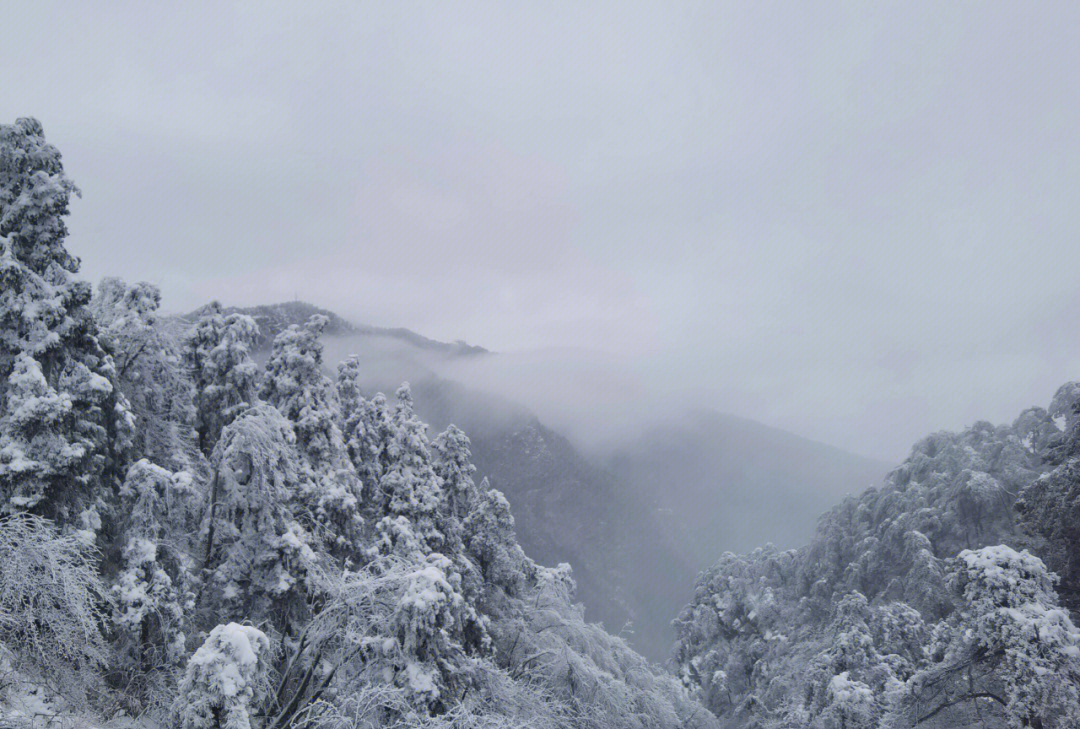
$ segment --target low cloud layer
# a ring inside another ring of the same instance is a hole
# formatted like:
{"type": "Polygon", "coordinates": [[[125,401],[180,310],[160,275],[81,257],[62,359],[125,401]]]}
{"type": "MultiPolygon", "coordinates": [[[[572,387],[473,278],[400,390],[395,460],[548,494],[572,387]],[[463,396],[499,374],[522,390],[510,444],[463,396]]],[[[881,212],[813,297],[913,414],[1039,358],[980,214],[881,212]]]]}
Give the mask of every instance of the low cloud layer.
{"type": "Polygon", "coordinates": [[[791,4],[344,4],[307,9],[258,3],[107,6],[41,2],[6,10],[4,26],[15,29],[0,50],[3,119],[37,115],[85,195],[74,207],[71,244],[90,279],[109,274],[161,283],[168,308],[184,311],[213,298],[240,305],[301,297],[360,321],[481,344],[519,364],[499,376],[544,402],[569,379],[595,384],[594,412],[677,398],[744,415],[863,453],[895,459],[928,430],[960,427],[978,418],[1007,421],[1026,405],[1046,402],[1061,381],[1080,376],[1076,275],[1080,265],[1080,99],[1080,9],[1074,4],[791,4]]]}

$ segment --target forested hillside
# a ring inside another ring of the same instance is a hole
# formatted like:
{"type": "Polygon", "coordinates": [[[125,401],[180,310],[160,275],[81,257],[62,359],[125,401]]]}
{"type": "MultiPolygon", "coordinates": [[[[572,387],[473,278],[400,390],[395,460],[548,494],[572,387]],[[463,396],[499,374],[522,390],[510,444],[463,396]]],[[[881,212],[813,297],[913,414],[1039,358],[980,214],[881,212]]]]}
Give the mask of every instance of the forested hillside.
{"type": "MultiPolygon", "coordinates": [[[[794,547],[812,534],[817,516],[844,496],[881,482],[887,465],[742,418],[706,411],[686,412],[679,419],[648,419],[639,435],[618,439],[608,452],[589,450],[515,400],[492,391],[465,385],[444,374],[447,362],[462,364],[480,353],[489,364],[503,355],[419,337],[403,338],[383,333],[355,333],[356,327],[334,315],[302,302],[239,309],[278,329],[284,321],[301,322],[315,312],[330,315],[331,323],[324,334],[328,362],[355,354],[360,379],[368,391],[391,391],[405,378],[411,382],[417,413],[440,430],[453,422],[469,433],[478,473],[505,494],[515,513],[518,537],[526,552],[544,564],[571,563],[587,619],[601,621],[656,663],[669,660],[674,633],[670,623],[692,591],[694,576],[724,551],[744,549],[766,539],[794,547]]],[[[257,361],[269,356],[268,346],[255,351],[257,361]]]]}
{"type": "Polygon", "coordinates": [[[743,555],[727,554],[699,579],[695,596],[677,620],[676,658],[681,676],[728,727],[864,727],[959,726],[1074,727],[1080,722],[1080,635],[1058,597],[1075,610],[1077,603],[1076,561],[1080,553],[1075,529],[1080,386],[1069,384],[1060,389],[1047,409],[1031,408],[1006,427],[980,422],[961,433],[936,433],[917,444],[908,459],[888,476],[884,485],[847,499],[824,515],[809,545],[787,552],[768,546],[743,555]],[[1058,585],[1051,569],[1065,577],[1058,585]]]}
{"type": "Polygon", "coordinates": [[[181,729],[387,726],[654,727],[714,726],[715,721],[672,676],[651,665],[618,639],[582,619],[570,566],[540,567],[519,546],[509,505],[502,494],[474,478],[469,437],[453,425],[431,438],[405,384],[390,399],[359,386],[356,360],[345,359],[326,375],[320,337],[329,320],[320,314],[277,331],[262,365],[251,356],[261,333],[253,317],[210,305],[182,332],[158,319],[160,295],[155,286],[105,279],[96,291],[77,277],[80,262],[67,250],[65,218],[75,188],[36,119],[0,127],[0,522],[0,713],[6,726],[121,724],[128,719],[181,729]]]}

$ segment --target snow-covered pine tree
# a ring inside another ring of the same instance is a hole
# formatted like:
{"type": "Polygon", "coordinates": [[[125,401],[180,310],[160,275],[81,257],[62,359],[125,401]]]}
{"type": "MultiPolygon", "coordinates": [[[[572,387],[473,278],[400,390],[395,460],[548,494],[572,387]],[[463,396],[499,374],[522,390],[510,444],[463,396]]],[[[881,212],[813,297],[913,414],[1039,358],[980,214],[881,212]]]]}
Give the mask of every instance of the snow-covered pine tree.
{"type": "Polygon", "coordinates": [[[214,497],[208,508],[201,533],[204,545],[206,577],[199,606],[215,620],[230,619],[268,622],[284,635],[296,635],[310,616],[310,601],[321,593],[318,548],[306,526],[298,517],[307,511],[297,499],[311,476],[296,448],[292,425],[272,406],[260,402],[225,427],[212,455],[214,497]]]}
{"type": "Polygon", "coordinates": [[[190,658],[174,707],[172,724],[180,729],[252,729],[253,719],[261,713],[262,705],[270,690],[269,673],[271,652],[270,639],[255,627],[234,623],[215,626],[202,646],[190,658]]]}
{"type": "Polygon", "coordinates": [[[481,598],[484,591],[484,572],[466,549],[466,521],[470,513],[478,506],[481,497],[473,477],[477,468],[472,464],[471,444],[467,435],[452,423],[431,442],[430,451],[433,462],[433,468],[441,483],[441,497],[437,517],[437,527],[445,539],[440,551],[453,561],[461,577],[462,591],[469,603],[475,603],[481,598]]]}
{"type": "Polygon", "coordinates": [[[476,504],[480,495],[474,480],[476,469],[472,463],[471,442],[463,431],[451,424],[432,441],[430,448],[435,473],[441,480],[440,528],[447,540],[447,553],[456,553],[461,549],[463,522],[476,504]]]}
{"type": "Polygon", "coordinates": [[[111,355],[115,363],[119,387],[128,402],[137,424],[132,449],[135,458],[148,458],[153,462],[171,469],[197,472],[205,465],[195,442],[195,413],[191,380],[186,376],[175,341],[161,329],[158,319],[160,292],[156,286],[142,282],[130,286],[119,278],[107,277],[100,282],[91,304],[102,345],[111,355]]]}
{"type": "Polygon", "coordinates": [[[209,458],[223,429],[256,400],[258,369],[249,351],[258,334],[258,327],[250,316],[236,313],[225,315],[219,303],[212,302],[186,339],[183,350],[183,360],[194,383],[195,393],[196,426],[199,449],[209,458]]]}
{"type": "Polygon", "coordinates": [[[307,454],[313,465],[337,465],[343,442],[336,422],[340,414],[332,383],[321,371],[323,348],[319,338],[328,321],[327,316],[315,315],[303,326],[293,325],[279,333],[273,341],[271,354],[265,368],[260,395],[263,400],[272,404],[295,426],[298,447],[307,454]]]}
{"type": "Polygon", "coordinates": [[[338,397],[341,408],[343,422],[349,422],[357,408],[363,400],[363,390],[361,386],[361,368],[358,357],[354,354],[347,357],[338,364],[336,385],[338,397]]]}
{"type": "Polygon", "coordinates": [[[322,345],[318,338],[327,322],[326,316],[315,315],[303,326],[293,325],[284,330],[274,339],[271,356],[266,366],[261,393],[263,399],[276,407],[294,426],[298,448],[308,461],[313,477],[304,495],[310,512],[311,526],[330,552],[347,564],[355,564],[360,560],[363,519],[360,513],[361,489],[355,470],[347,456],[340,427],[341,412],[333,382],[322,372],[322,345]]]}
{"type": "Polygon", "coordinates": [[[388,448],[393,432],[391,411],[383,394],[377,393],[369,399],[363,398],[360,383],[360,367],[356,356],[351,356],[339,365],[337,387],[343,415],[343,435],[348,456],[358,475],[362,492],[362,512],[370,524],[381,518],[383,510],[381,503],[377,503],[378,487],[383,475],[387,471],[391,459],[388,448]]]}
{"type": "Polygon", "coordinates": [[[480,485],[477,498],[472,510],[463,524],[463,538],[466,552],[479,568],[485,581],[513,595],[519,594],[526,580],[530,575],[532,564],[518,544],[509,503],[501,492],[490,487],[486,477],[480,485]]]}
{"type": "MultiPolygon", "coordinates": [[[[169,672],[181,665],[186,652],[185,642],[194,605],[195,578],[192,551],[196,547],[193,538],[202,504],[201,493],[194,488],[190,474],[182,471],[174,473],[143,459],[131,466],[121,492],[124,540],[121,567],[112,588],[119,645],[119,665],[114,667],[126,672],[131,668],[146,677],[155,672],[169,672]]],[[[160,690],[158,686],[149,685],[147,691],[160,690]]]]}
{"type": "Polygon", "coordinates": [[[80,261],[65,248],[67,204],[77,189],[64,173],[59,151],[46,142],[40,122],[24,118],[11,125],[0,125],[0,507],[5,511],[29,510],[54,519],[60,526],[77,523],[89,533],[96,533],[113,502],[123,473],[124,453],[130,441],[131,418],[117,389],[114,363],[100,345],[90,309],[91,287],[75,277],[80,261]]]}
{"type": "Polygon", "coordinates": [[[441,482],[432,465],[426,432],[427,426],[416,416],[409,384],[405,383],[397,391],[397,403],[391,417],[388,441],[385,445],[385,453],[388,463],[378,483],[373,503],[382,515],[375,524],[376,541],[371,554],[388,555],[392,553],[411,560],[443,547],[446,541],[445,536],[439,529],[438,511],[442,498],[441,482]]]}

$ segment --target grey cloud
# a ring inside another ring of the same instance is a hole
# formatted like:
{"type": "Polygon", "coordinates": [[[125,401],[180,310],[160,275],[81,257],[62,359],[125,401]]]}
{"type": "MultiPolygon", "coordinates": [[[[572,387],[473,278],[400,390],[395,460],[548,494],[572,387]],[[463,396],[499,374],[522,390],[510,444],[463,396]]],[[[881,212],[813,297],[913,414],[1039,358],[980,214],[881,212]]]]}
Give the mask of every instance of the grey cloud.
{"type": "MultiPolygon", "coordinates": [[[[1080,374],[1075,308],[1080,198],[1080,9],[1074,3],[833,3],[593,3],[325,3],[192,3],[179,5],[45,2],[4,7],[3,77],[0,113],[39,116],[85,195],[74,207],[71,243],[92,280],[106,274],[158,281],[170,309],[189,309],[214,296],[237,304],[301,296],[365,322],[409,326],[435,337],[469,340],[542,363],[527,384],[545,392],[545,372],[571,366],[579,349],[600,350],[617,383],[623,370],[654,400],[691,399],[869,454],[897,458],[923,433],[984,418],[1007,420],[1026,405],[1046,402],[1059,382],[1080,374]]],[[[620,413],[619,387],[593,409],[620,413]]],[[[597,369],[592,360],[579,367],[586,389],[597,369]]]]}

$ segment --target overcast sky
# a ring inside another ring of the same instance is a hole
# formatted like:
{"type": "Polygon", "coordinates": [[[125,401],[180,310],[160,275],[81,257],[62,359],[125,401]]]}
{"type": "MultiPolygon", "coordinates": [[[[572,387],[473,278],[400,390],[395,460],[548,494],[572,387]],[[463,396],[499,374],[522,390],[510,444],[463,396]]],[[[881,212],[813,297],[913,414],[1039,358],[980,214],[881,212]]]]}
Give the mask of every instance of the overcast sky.
{"type": "Polygon", "coordinates": [[[1045,404],[1058,384],[1080,374],[1080,3],[763,3],[309,3],[180,3],[0,2],[0,119],[37,115],[84,195],[73,207],[70,244],[93,281],[108,273],[160,283],[168,309],[190,309],[212,298],[239,305],[301,297],[368,324],[408,326],[431,337],[466,340],[502,351],[590,349],[620,358],[650,385],[698,393],[699,401],[870,455],[899,459],[921,434],[986,418],[1004,422],[1030,404],[1045,404]]]}

